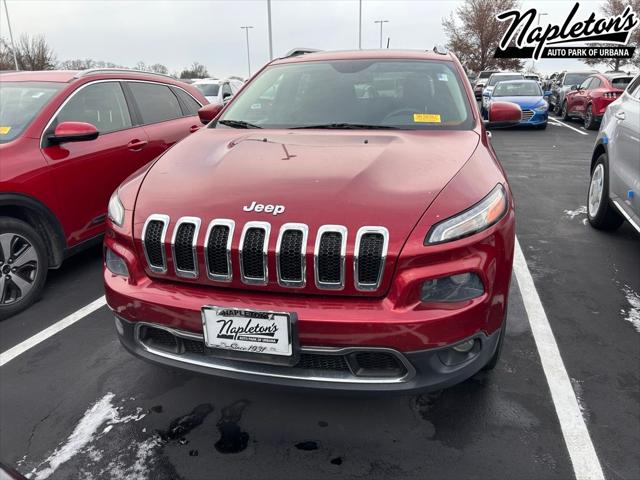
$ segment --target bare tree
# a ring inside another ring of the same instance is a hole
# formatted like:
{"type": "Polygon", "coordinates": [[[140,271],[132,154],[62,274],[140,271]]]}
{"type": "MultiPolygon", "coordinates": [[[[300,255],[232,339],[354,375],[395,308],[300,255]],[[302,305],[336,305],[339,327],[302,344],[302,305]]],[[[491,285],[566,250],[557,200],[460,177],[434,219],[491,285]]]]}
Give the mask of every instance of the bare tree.
{"type": "Polygon", "coordinates": [[[459,7],[448,17],[443,18],[442,24],[448,39],[448,46],[458,57],[466,69],[470,71],[480,71],[492,68],[519,70],[523,68],[523,61],[519,59],[494,59],[494,54],[504,33],[508,27],[508,23],[497,20],[496,15],[507,10],[518,8],[519,4],[516,0],[465,0],[463,4],[459,7]]]}
{"type": "Polygon", "coordinates": [[[186,68],[181,72],[180,77],[181,79],[198,78],[205,78],[210,77],[206,67],[198,62],[194,62],[190,68],[186,68]]]}
{"type": "Polygon", "coordinates": [[[7,42],[2,38],[0,38],[0,71],[5,70],[15,70],[15,64],[13,56],[13,52],[8,42],[7,42]]]}
{"type": "Polygon", "coordinates": [[[44,37],[40,35],[31,37],[27,34],[23,34],[20,38],[16,46],[18,61],[19,66],[21,70],[49,70],[56,68],[56,59],[53,51],[46,41],[44,37]]]}
{"type": "Polygon", "coordinates": [[[168,75],[168,69],[165,65],[157,63],[156,64],[150,65],[147,69],[151,72],[168,75]]]}
{"type": "MultiPolygon", "coordinates": [[[[591,66],[604,65],[611,70],[618,71],[623,67],[627,65],[633,65],[640,68],[640,27],[637,27],[632,33],[627,45],[636,49],[631,59],[619,58],[589,58],[583,59],[584,63],[591,66]]],[[[640,0],[606,0],[599,11],[606,17],[620,15],[629,4],[637,15],[640,13],[640,0]]],[[[596,44],[591,46],[612,47],[612,44],[596,44]]]]}
{"type": "Polygon", "coordinates": [[[65,70],[83,70],[93,68],[96,66],[96,62],[91,59],[75,59],[71,60],[66,60],[58,64],[58,68],[65,70]]]}

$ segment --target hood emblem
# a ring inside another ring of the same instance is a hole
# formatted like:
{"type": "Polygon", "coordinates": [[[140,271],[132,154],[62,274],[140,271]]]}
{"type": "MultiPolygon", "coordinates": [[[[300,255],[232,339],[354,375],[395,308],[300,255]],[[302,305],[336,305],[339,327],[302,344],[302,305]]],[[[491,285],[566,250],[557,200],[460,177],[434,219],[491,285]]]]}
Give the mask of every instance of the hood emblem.
{"type": "Polygon", "coordinates": [[[248,205],[243,206],[243,210],[246,212],[250,212],[253,211],[257,213],[263,212],[266,213],[270,213],[275,216],[285,212],[285,205],[262,204],[255,201],[253,201],[248,205]]]}

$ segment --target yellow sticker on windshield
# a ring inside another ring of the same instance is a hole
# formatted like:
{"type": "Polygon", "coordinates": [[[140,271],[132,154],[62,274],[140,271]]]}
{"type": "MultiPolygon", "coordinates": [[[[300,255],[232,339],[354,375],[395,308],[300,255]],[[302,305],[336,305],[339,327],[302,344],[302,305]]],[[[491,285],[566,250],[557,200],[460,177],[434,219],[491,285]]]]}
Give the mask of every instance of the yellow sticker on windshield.
{"type": "Polygon", "coordinates": [[[441,116],[438,114],[415,113],[414,113],[413,116],[413,121],[417,123],[441,123],[441,116]]]}
{"type": "Polygon", "coordinates": [[[9,133],[11,129],[11,127],[0,127],[0,135],[5,135],[9,133]]]}

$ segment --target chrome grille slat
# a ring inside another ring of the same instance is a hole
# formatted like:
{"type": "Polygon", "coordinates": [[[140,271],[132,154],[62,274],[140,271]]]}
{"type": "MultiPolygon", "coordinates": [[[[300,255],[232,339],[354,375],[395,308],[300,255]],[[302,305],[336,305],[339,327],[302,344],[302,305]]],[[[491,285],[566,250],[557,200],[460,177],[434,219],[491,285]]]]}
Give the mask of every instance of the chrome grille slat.
{"type": "Polygon", "coordinates": [[[389,235],[388,231],[385,227],[377,226],[366,226],[359,229],[356,236],[356,240],[354,252],[354,280],[356,289],[362,291],[370,291],[378,289],[382,280],[385,265],[389,239],[389,235]]]}
{"type": "Polygon", "coordinates": [[[340,290],[344,288],[345,264],[347,236],[347,228],[340,225],[324,225],[318,229],[316,240],[314,254],[314,265],[315,283],[318,289],[340,290]]]}
{"type": "Polygon", "coordinates": [[[175,272],[177,276],[187,278],[198,278],[198,262],[196,249],[201,220],[196,217],[180,217],[174,227],[171,243],[171,248],[175,272]]]}
{"type": "Polygon", "coordinates": [[[231,260],[231,248],[235,226],[235,221],[228,219],[214,219],[209,224],[204,241],[204,253],[208,276],[211,280],[218,281],[228,282],[232,280],[233,276],[231,260]]]}
{"type": "Polygon", "coordinates": [[[308,225],[297,223],[287,223],[282,226],[279,233],[276,248],[276,258],[277,276],[279,285],[286,287],[297,288],[303,288],[306,284],[306,251],[308,235],[308,225]]]}
{"type": "Polygon", "coordinates": [[[239,256],[242,282],[249,285],[266,285],[268,282],[268,267],[267,260],[268,247],[271,225],[266,222],[247,222],[244,226],[240,240],[239,249],[239,256]]]}
{"type": "Polygon", "coordinates": [[[163,274],[167,272],[167,266],[165,248],[165,240],[166,234],[170,220],[170,216],[158,214],[153,214],[148,217],[143,226],[141,238],[142,245],[146,260],[150,270],[155,273],[163,274]],[[159,224],[163,225],[158,233],[158,226],[159,224]]]}
{"type": "Polygon", "coordinates": [[[527,110],[522,110],[522,120],[527,121],[533,117],[534,116],[534,112],[535,111],[526,109],[527,110]]]}

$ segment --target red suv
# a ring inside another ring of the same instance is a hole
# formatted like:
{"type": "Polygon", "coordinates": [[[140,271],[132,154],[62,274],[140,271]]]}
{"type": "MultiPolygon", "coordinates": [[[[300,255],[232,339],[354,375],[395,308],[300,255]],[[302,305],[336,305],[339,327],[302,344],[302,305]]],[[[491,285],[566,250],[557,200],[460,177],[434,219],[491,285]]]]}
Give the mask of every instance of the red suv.
{"type": "MultiPolygon", "coordinates": [[[[503,339],[514,246],[514,211],[510,187],[490,143],[463,69],[454,55],[421,51],[320,52],[277,59],[266,66],[224,107],[203,107],[201,117],[218,114],[213,121],[120,186],[110,202],[104,276],[108,305],[113,309],[118,336],[129,351],[150,361],[214,375],[283,385],[350,390],[408,390],[446,387],[496,364],[503,339]]],[[[491,121],[518,122],[522,113],[516,104],[494,102],[489,113],[491,121]]]]}
{"type": "Polygon", "coordinates": [[[0,319],[27,307],[36,299],[44,286],[47,269],[59,267],[65,257],[101,237],[104,230],[108,199],[114,189],[129,175],[145,165],[200,126],[197,111],[207,101],[198,90],[169,77],[141,72],[94,69],[80,72],[72,71],[21,72],[0,74],[0,319]]]}
{"type": "Polygon", "coordinates": [[[614,101],[621,95],[632,80],[633,77],[623,73],[613,73],[609,74],[595,74],[587,78],[578,86],[572,89],[566,96],[566,100],[561,112],[561,116],[566,120],[572,117],[579,117],[583,119],[585,128],[591,130],[597,129],[608,105],[614,101]]]}

